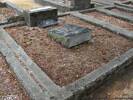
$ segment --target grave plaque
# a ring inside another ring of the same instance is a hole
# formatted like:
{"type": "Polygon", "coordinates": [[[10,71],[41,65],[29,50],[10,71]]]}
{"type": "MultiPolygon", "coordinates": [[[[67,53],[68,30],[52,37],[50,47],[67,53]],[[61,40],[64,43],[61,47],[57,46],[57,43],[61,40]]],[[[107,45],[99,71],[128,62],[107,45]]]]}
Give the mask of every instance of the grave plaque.
{"type": "Polygon", "coordinates": [[[35,26],[46,27],[52,25],[57,24],[58,18],[57,13],[57,9],[53,7],[49,6],[45,6],[45,7],[33,9],[32,10],[24,11],[24,14],[25,20],[28,26],[34,27],[35,26]]]}
{"type": "Polygon", "coordinates": [[[51,29],[48,31],[48,35],[55,40],[63,45],[68,48],[70,48],[74,46],[78,45],[86,41],[92,40],[91,39],[91,31],[90,29],[81,27],[76,25],[67,24],[63,26],[63,27],[51,29]]]}

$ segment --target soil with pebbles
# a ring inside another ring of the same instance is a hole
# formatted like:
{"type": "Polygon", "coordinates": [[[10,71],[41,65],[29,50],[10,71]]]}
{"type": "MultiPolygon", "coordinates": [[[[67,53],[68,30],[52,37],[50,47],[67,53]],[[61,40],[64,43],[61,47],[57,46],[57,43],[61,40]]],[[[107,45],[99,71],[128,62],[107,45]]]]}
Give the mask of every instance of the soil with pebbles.
{"type": "MultiPolygon", "coordinates": [[[[14,74],[9,68],[9,67],[6,62],[3,56],[0,54],[0,100],[3,98],[1,97],[8,97],[13,96],[19,99],[16,100],[29,100],[30,100],[26,92],[25,91],[16,79],[14,74]]],[[[15,100],[17,99],[13,99],[15,100]]]]}
{"type": "Polygon", "coordinates": [[[107,15],[97,11],[92,11],[94,12],[84,13],[90,16],[94,16],[93,17],[101,20],[109,23],[115,25],[126,29],[130,31],[133,31],[133,23],[130,23],[126,21],[122,20],[121,19],[110,16],[107,15]]]}
{"type": "Polygon", "coordinates": [[[60,17],[60,22],[58,25],[46,28],[41,28],[33,27],[33,28],[26,26],[20,26],[8,28],[6,28],[6,31],[10,33],[10,34],[24,49],[27,53],[48,75],[55,83],[61,86],[63,86],[75,81],[76,80],[82,77],[96,69],[104,65],[114,58],[114,57],[119,56],[131,48],[133,48],[133,42],[125,38],[110,32],[106,30],[87,23],[80,20],[74,17],[66,16],[61,18],[60,17]],[[92,42],[87,42],[80,45],[72,48],[70,49],[65,48],[47,36],[48,32],[48,29],[56,27],[60,27],[64,25],[65,24],[73,24],[78,25],[82,27],[86,27],[93,30],[92,31],[93,38],[92,42]]]}

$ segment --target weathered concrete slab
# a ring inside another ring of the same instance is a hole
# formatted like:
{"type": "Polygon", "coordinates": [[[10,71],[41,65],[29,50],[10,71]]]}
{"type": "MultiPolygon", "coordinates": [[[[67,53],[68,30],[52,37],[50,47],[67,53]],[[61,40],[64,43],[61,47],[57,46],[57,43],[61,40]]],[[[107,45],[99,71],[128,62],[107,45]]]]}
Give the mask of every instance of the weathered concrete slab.
{"type": "Polygon", "coordinates": [[[56,40],[56,41],[60,43],[64,46],[68,48],[70,48],[74,46],[78,45],[86,41],[90,41],[91,39],[91,30],[87,28],[80,27],[76,25],[67,24],[65,25],[64,26],[60,28],[56,28],[49,30],[48,35],[52,38],[56,40]]]}

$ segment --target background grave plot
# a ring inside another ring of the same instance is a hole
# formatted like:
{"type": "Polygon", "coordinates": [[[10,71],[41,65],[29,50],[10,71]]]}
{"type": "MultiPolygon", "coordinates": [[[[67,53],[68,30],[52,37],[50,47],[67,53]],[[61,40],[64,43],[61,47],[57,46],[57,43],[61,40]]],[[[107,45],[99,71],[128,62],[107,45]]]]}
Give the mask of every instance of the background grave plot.
{"type": "Polygon", "coordinates": [[[133,9],[133,1],[129,0],[122,2],[115,2],[114,4],[119,6],[128,8],[133,9]]]}
{"type": "Polygon", "coordinates": [[[33,27],[33,28],[26,26],[18,26],[9,28],[5,28],[5,29],[17,42],[17,43],[21,45],[29,56],[36,62],[43,71],[47,73],[47,74],[57,85],[64,86],[68,84],[73,82],[78,79],[93,71],[101,66],[105,65],[107,63],[115,57],[119,56],[128,50],[132,48],[133,48],[133,42],[129,40],[106,30],[83,21],[78,19],[79,18],[74,17],[67,15],[69,16],[60,17],[60,24],[47,28],[41,28],[33,27]],[[63,47],[47,36],[48,32],[47,34],[49,28],[60,27],[65,24],[73,24],[78,25],[82,27],[88,27],[86,28],[92,29],[93,40],[94,40],[92,43],[88,42],[85,43],[75,47],[71,49],[67,49],[63,47]],[[114,41],[116,42],[111,42],[114,41]]]}
{"type": "Polygon", "coordinates": [[[120,7],[115,5],[116,6],[112,7],[105,8],[116,13],[121,14],[127,16],[133,17],[133,11],[129,10],[131,9],[120,7]]]}
{"type": "Polygon", "coordinates": [[[1,2],[0,9],[0,24],[8,23],[8,20],[10,17],[17,16],[17,15],[16,11],[12,9],[7,7],[6,4],[2,3],[1,2]]]}
{"type": "Polygon", "coordinates": [[[99,20],[110,24],[112,25],[122,27],[120,28],[125,29],[129,31],[133,32],[133,24],[130,20],[130,18],[131,18],[133,17],[129,17],[129,18],[124,16],[124,15],[119,16],[121,17],[117,16],[117,14],[112,14],[112,12],[107,12],[109,11],[102,9],[104,10],[96,9],[94,10],[88,10],[87,12],[87,10],[84,12],[82,13],[84,14],[99,20]],[[126,21],[127,20],[129,21],[126,21]]]}

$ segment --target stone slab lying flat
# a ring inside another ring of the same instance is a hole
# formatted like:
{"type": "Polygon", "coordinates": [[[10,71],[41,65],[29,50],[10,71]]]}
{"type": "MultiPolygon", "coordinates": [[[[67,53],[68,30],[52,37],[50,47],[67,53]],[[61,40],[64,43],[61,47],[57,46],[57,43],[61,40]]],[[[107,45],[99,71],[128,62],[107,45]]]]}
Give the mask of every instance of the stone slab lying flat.
{"type": "Polygon", "coordinates": [[[78,25],[71,25],[73,24],[69,25],[71,24],[67,24],[62,27],[60,28],[57,28],[49,30],[48,34],[51,38],[55,39],[55,40],[63,45],[68,48],[70,48],[74,46],[78,45],[84,42],[92,40],[91,39],[91,30],[87,28],[76,26],[78,25]]]}

